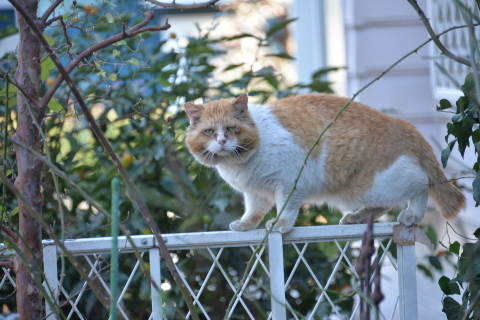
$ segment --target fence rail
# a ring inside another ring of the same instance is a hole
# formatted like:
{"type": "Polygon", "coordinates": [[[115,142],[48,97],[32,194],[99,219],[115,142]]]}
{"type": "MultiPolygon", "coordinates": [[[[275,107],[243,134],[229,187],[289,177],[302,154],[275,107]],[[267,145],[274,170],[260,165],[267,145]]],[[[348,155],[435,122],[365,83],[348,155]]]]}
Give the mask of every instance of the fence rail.
{"type": "MultiPolygon", "coordinates": [[[[261,292],[253,276],[254,269],[262,270],[269,278],[269,287],[266,291],[270,294],[271,308],[267,318],[277,320],[290,319],[314,318],[316,313],[323,304],[329,308],[332,319],[355,319],[358,314],[358,302],[348,315],[339,308],[329,289],[339,268],[346,267],[357,277],[352,263],[346,252],[351,242],[360,240],[366,229],[366,225],[297,227],[285,235],[271,233],[261,249],[256,248],[266,235],[266,230],[260,229],[247,232],[226,231],[172,234],[162,235],[170,251],[183,250],[204,250],[211,264],[208,272],[195,289],[186,279],[189,270],[178,270],[202,316],[207,319],[211,319],[208,308],[204,306],[203,296],[207,291],[214,273],[223,276],[233,293],[239,286],[234,283],[231,269],[222,265],[220,258],[229,248],[248,247],[256,256],[255,263],[245,283],[239,284],[241,288],[229,315],[231,316],[235,308],[240,308],[245,319],[255,319],[249,301],[261,292]],[[316,288],[311,292],[317,296],[315,305],[306,315],[296,312],[287,298],[285,291],[289,289],[300,267],[308,269],[309,279],[316,288]],[[307,249],[314,250],[316,245],[321,242],[334,242],[338,248],[337,259],[332,262],[332,273],[328,279],[318,279],[315,269],[319,267],[305,258],[307,249]],[[284,250],[290,250],[297,260],[287,275],[284,265],[284,250]],[[263,260],[267,258],[264,250],[268,251],[269,268],[263,260]]],[[[382,249],[381,260],[389,263],[397,270],[399,294],[396,306],[388,317],[381,312],[380,319],[392,319],[417,320],[416,275],[415,247],[414,242],[400,242],[405,245],[397,244],[397,259],[393,258],[388,250],[391,245],[395,245],[393,241],[395,227],[405,235],[413,234],[413,228],[399,227],[397,223],[378,223],[373,225],[376,246],[382,249]],[[385,245],[385,239],[391,239],[385,245]]],[[[153,235],[131,236],[139,253],[143,254],[148,253],[151,280],[155,282],[150,288],[151,300],[151,313],[148,319],[160,320],[169,318],[168,314],[164,314],[165,301],[162,302],[162,277],[159,250],[153,235]]],[[[60,285],[57,259],[61,254],[60,248],[51,241],[44,240],[44,265],[46,282],[50,287],[54,301],[58,301],[60,295],[64,296],[71,306],[71,311],[67,319],[79,318],[86,319],[78,306],[87,284],[75,292],[67,292],[60,285]]],[[[68,240],[64,244],[73,255],[84,257],[91,269],[90,276],[97,275],[106,292],[110,290],[102,277],[101,256],[110,254],[111,238],[101,238],[68,240]]],[[[137,273],[141,261],[137,261],[124,285],[116,306],[126,319],[130,318],[121,305],[130,284],[138,279],[137,273]]],[[[125,237],[118,237],[118,249],[122,255],[134,253],[134,248],[125,237]]],[[[50,307],[46,306],[48,320],[55,319],[50,307]]]]}

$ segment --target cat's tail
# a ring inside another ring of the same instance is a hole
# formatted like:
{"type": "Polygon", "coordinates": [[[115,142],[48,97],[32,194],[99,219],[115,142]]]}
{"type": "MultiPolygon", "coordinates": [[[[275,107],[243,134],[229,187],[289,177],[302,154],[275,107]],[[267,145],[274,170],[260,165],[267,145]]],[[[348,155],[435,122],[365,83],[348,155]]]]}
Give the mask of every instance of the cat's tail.
{"type": "Polygon", "coordinates": [[[429,179],[429,194],[435,203],[438,210],[440,210],[442,214],[445,218],[452,218],[456,216],[460,210],[464,208],[466,203],[465,197],[462,193],[459,188],[455,186],[452,182],[447,179],[440,166],[440,165],[433,152],[424,152],[422,155],[422,163],[424,168],[427,172],[429,179]]]}

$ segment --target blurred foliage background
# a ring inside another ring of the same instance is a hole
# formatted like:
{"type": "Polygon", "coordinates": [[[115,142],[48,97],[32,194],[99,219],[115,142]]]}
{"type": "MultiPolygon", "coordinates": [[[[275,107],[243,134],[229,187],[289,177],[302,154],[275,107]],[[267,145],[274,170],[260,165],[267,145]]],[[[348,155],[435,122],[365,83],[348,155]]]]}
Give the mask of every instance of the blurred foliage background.
{"type": "MultiPolygon", "coordinates": [[[[287,27],[294,22],[284,6],[274,1],[235,1],[217,13],[210,27],[198,28],[196,35],[187,38],[171,33],[161,41],[158,34],[154,33],[122,41],[87,58],[71,74],[91,108],[92,112],[148,206],[163,233],[171,233],[228,230],[228,224],[243,214],[243,198],[222,181],[212,169],[203,167],[196,163],[184,144],[185,131],[188,121],[181,108],[185,101],[201,102],[221,98],[231,98],[247,91],[252,102],[264,103],[302,92],[332,92],[324,74],[337,68],[315,71],[310,83],[296,83],[287,27]],[[238,24],[256,14],[246,31],[238,29],[238,24]]],[[[51,151],[51,161],[103,206],[109,208],[111,199],[110,182],[118,173],[91,131],[68,87],[63,84],[56,93],[42,127],[46,136],[43,146],[51,151]]],[[[95,5],[65,5],[65,29],[58,23],[49,28],[50,41],[66,64],[77,54],[93,44],[121,31],[122,25],[132,26],[143,19],[130,5],[116,5],[106,1],[95,5]]],[[[44,200],[43,217],[68,239],[109,236],[109,221],[89,205],[87,200],[67,184],[60,180],[61,195],[57,193],[48,167],[44,166],[44,200]],[[59,214],[64,213],[65,227],[63,231],[59,214]],[[57,196],[62,199],[62,208],[58,208],[57,196]]],[[[306,268],[299,268],[287,292],[288,302],[304,316],[313,308],[320,293],[306,268]]],[[[216,270],[201,298],[214,319],[222,319],[232,293],[223,276],[216,270]]],[[[172,252],[190,284],[201,283],[213,262],[206,252],[172,252]]],[[[305,259],[315,266],[316,277],[325,283],[340,252],[334,243],[320,243],[305,252],[305,259]]],[[[125,308],[138,319],[147,318],[150,308],[149,281],[138,274],[124,299],[125,308]]],[[[245,296],[255,312],[255,319],[264,319],[270,307],[269,297],[261,285],[269,283],[264,271],[258,267],[245,296]]],[[[350,313],[354,299],[349,295],[351,271],[347,265],[342,265],[329,288],[341,312],[350,313]]],[[[146,224],[123,190],[120,207],[120,220],[132,235],[151,233],[146,224]]],[[[325,207],[316,208],[304,206],[297,222],[298,226],[337,224],[342,215],[325,207]]],[[[180,294],[166,270],[163,274],[165,311],[167,318],[173,319],[186,312],[180,294]]],[[[227,267],[232,280],[239,279],[252,252],[250,248],[226,249],[219,262],[227,267]]],[[[1,93],[0,117],[6,120],[0,126],[11,135],[16,129],[15,96],[6,93],[4,82],[1,93]],[[6,119],[6,99],[10,106],[6,119]]],[[[87,291],[78,305],[88,319],[105,319],[107,314],[94,295],[87,291]]],[[[2,206],[5,221],[14,227],[16,223],[16,199],[4,189],[2,206]]],[[[42,66],[42,91],[47,91],[58,73],[46,57],[42,66]]],[[[69,292],[73,292],[83,284],[72,266],[67,265],[63,286],[69,292]]],[[[1,143],[7,155],[3,159],[3,167],[14,180],[16,168],[12,144],[1,143]]],[[[136,262],[134,257],[124,257],[120,268],[125,280],[136,262]]],[[[293,268],[298,254],[287,250],[285,254],[287,272],[293,268]]],[[[324,300],[317,312],[319,320],[332,313],[331,307],[324,300]]],[[[15,70],[15,55],[3,56],[3,69],[15,70]]],[[[357,249],[349,248],[346,253],[354,260],[358,253],[357,249]]],[[[236,308],[234,318],[243,319],[242,309],[236,308]]],[[[14,310],[14,301],[12,296],[4,301],[14,310]]],[[[67,313],[71,310],[67,304],[63,309],[67,313]]],[[[163,17],[166,12],[156,11],[163,17]]]]}

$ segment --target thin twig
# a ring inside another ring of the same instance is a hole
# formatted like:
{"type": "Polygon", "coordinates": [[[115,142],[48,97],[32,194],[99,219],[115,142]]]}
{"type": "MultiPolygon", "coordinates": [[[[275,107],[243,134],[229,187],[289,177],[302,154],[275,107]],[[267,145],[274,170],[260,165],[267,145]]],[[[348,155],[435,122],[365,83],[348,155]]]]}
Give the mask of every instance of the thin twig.
{"type": "Polygon", "coordinates": [[[213,7],[219,0],[212,0],[190,5],[186,4],[178,4],[174,1],[170,2],[170,3],[158,1],[156,0],[144,0],[146,1],[161,7],[166,8],[184,9],[187,10],[204,8],[213,7]]]}
{"type": "Polygon", "coordinates": [[[1,232],[6,234],[17,243],[18,243],[19,239],[18,235],[14,232],[8,227],[2,224],[0,227],[1,232]]]}
{"type": "MultiPolygon", "coordinates": [[[[66,72],[69,73],[84,59],[93,53],[99,50],[109,46],[119,41],[133,37],[143,32],[168,30],[171,27],[168,21],[162,26],[150,27],[142,28],[146,25],[155,17],[153,11],[148,11],[144,14],[145,18],[143,21],[129,29],[99,42],[88,48],[76,56],[65,68],[66,72]]],[[[40,106],[46,107],[58,88],[64,80],[63,74],[59,74],[55,80],[41,99],[40,106]]]]}
{"type": "Polygon", "coordinates": [[[45,12],[39,20],[39,22],[45,26],[48,25],[47,22],[47,20],[49,17],[54,11],[64,0],[57,0],[49,6],[46,10],[45,12]]]}

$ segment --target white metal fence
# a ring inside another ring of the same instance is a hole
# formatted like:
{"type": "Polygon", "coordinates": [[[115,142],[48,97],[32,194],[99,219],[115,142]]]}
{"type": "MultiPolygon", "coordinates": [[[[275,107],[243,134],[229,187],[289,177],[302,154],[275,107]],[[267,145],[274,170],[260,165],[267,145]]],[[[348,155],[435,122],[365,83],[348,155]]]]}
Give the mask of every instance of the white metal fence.
{"type": "MultiPolygon", "coordinates": [[[[346,280],[340,278],[339,274],[350,274],[356,283],[359,278],[352,263],[351,244],[361,239],[367,225],[298,227],[288,234],[271,233],[262,248],[257,247],[266,234],[266,230],[260,229],[247,232],[236,232],[230,231],[172,234],[163,235],[180,274],[192,297],[202,319],[217,319],[225,309],[234,292],[240,290],[227,317],[231,319],[355,319],[359,316],[358,299],[350,299],[351,305],[345,307],[345,300],[339,297],[339,293],[331,289],[336,282],[346,280]],[[187,278],[193,271],[179,258],[180,252],[187,252],[183,257],[202,255],[203,262],[195,268],[204,268],[203,275],[187,278]],[[251,253],[255,254],[255,260],[245,282],[239,285],[240,272],[231,267],[232,260],[246,264],[251,253]],[[315,299],[309,310],[297,310],[298,299],[315,299]],[[230,292],[227,301],[222,301],[222,297],[215,292],[221,281],[230,292]],[[330,252],[328,260],[322,249],[323,242],[334,242],[335,252],[330,252]],[[308,296],[301,297],[295,287],[302,283],[309,288],[308,296]],[[243,257],[231,255],[241,247],[247,248],[243,257]],[[283,263],[288,259],[292,262],[287,266],[283,263]],[[327,277],[320,271],[330,271],[327,277]],[[299,273],[308,279],[298,279],[299,273]],[[259,307],[259,301],[268,301],[259,307]]],[[[123,237],[119,237],[120,261],[127,256],[134,257],[140,255],[119,280],[120,294],[117,305],[118,310],[124,319],[180,319],[186,316],[175,313],[180,306],[170,306],[168,297],[175,285],[167,280],[168,272],[160,261],[160,252],[152,235],[132,236],[136,249],[123,237]],[[133,301],[138,298],[134,294],[151,299],[151,305],[145,308],[144,314],[131,314],[125,304],[126,300],[133,301]],[[146,279],[140,269],[142,262],[148,267],[151,279],[146,279]],[[138,287],[132,292],[132,286],[138,287]]],[[[383,264],[391,265],[398,273],[398,293],[397,302],[392,310],[383,310],[380,314],[380,319],[400,319],[417,320],[415,243],[400,241],[403,245],[393,242],[395,228],[404,236],[413,238],[413,229],[402,227],[395,223],[379,223],[374,225],[375,246],[383,264]],[[393,258],[390,252],[396,246],[397,258],[393,258]]],[[[59,269],[60,248],[47,239],[44,243],[44,270],[46,282],[50,287],[54,300],[63,304],[67,319],[93,319],[86,316],[89,303],[84,301],[88,296],[93,297],[86,282],[82,283],[77,276],[70,273],[63,275],[59,269]],[[74,280],[77,286],[67,285],[74,280]]],[[[80,264],[89,269],[89,276],[94,277],[105,295],[109,294],[109,259],[111,238],[90,238],[66,241],[65,245],[71,253],[77,257],[80,264]]],[[[7,268],[2,280],[14,282],[7,268]]],[[[55,316],[47,304],[47,320],[53,320],[55,316]]],[[[388,296],[397,293],[383,292],[388,296]]]]}

